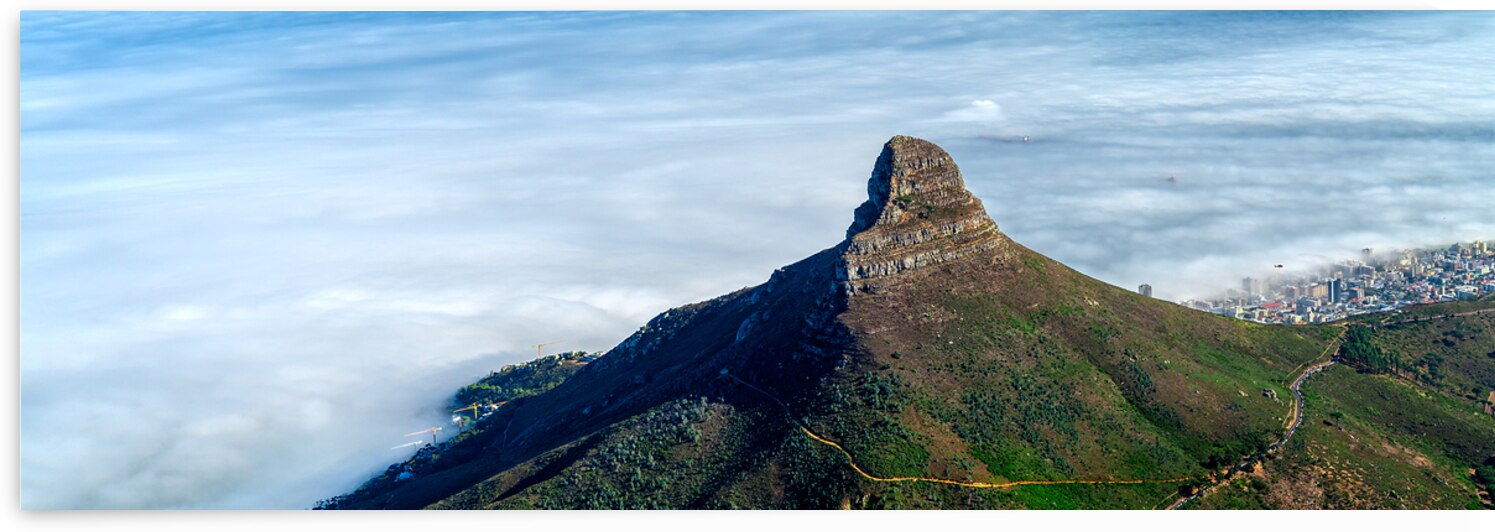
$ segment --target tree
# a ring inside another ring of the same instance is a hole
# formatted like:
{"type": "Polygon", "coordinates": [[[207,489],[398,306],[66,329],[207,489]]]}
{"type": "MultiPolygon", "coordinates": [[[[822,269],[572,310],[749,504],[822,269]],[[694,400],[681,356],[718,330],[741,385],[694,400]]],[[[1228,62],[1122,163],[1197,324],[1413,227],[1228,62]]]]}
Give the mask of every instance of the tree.
{"type": "Polygon", "coordinates": [[[1361,371],[1373,373],[1387,373],[1399,367],[1399,360],[1392,356],[1385,353],[1372,342],[1373,334],[1371,329],[1362,325],[1353,325],[1347,330],[1344,341],[1339,352],[1341,358],[1348,364],[1361,371]]]}

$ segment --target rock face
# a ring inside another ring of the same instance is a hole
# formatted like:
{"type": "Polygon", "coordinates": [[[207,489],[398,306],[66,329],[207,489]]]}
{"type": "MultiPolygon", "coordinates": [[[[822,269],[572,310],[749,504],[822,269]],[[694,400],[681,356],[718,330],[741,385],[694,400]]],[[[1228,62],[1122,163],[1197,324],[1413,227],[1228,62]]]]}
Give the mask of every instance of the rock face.
{"type": "Polygon", "coordinates": [[[942,148],[925,140],[898,135],[886,143],[875,165],[868,183],[868,200],[857,209],[843,246],[844,269],[841,279],[850,293],[873,291],[890,277],[1000,247],[1006,241],[978,199],[966,190],[959,168],[942,148]]]}

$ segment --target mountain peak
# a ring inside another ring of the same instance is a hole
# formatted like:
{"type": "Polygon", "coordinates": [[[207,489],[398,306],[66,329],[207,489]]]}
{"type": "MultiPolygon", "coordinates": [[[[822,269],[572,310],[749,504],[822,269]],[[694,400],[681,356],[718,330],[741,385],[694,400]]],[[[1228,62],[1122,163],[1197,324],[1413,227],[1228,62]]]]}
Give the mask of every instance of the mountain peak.
{"type": "Polygon", "coordinates": [[[900,135],[892,138],[883,147],[868,182],[868,200],[856,209],[853,222],[847,232],[845,277],[854,290],[870,288],[869,280],[898,274],[996,247],[1003,238],[980,201],[965,188],[961,172],[949,154],[934,143],[918,138],[900,135]]]}
{"type": "Polygon", "coordinates": [[[891,138],[883,147],[868,182],[868,200],[856,210],[855,218],[846,236],[851,237],[874,226],[895,224],[918,215],[929,206],[935,207],[968,203],[974,199],[965,188],[959,169],[947,152],[933,143],[922,139],[902,135],[891,138]]]}

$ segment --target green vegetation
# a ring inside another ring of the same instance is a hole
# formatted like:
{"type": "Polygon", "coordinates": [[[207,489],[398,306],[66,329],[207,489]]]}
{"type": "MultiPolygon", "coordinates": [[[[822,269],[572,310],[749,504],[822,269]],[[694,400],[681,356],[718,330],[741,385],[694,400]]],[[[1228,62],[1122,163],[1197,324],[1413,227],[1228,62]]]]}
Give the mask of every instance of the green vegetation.
{"type": "Polygon", "coordinates": [[[674,468],[695,468],[694,457],[688,457],[669,468],[660,467],[674,461],[676,447],[701,442],[701,424],[711,413],[710,405],[701,397],[697,401],[679,400],[666,404],[590,438],[585,445],[585,453],[572,465],[551,478],[526,478],[535,485],[520,499],[505,501],[479,488],[459,495],[443,504],[459,509],[463,500],[507,502],[510,506],[532,506],[538,508],[614,509],[638,509],[667,508],[680,503],[660,495],[684,492],[680,483],[691,480],[689,476],[678,475],[674,468]]]}
{"type": "Polygon", "coordinates": [[[1400,368],[1400,360],[1383,352],[1372,340],[1373,334],[1369,327],[1359,324],[1350,326],[1347,330],[1344,341],[1340,348],[1340,355],[1345,362],[1360,370],[1373,373],[1387,373],[1400,368]]]}
{"type": "Polygon", "coordinates": [[[954,508],[1017,509],[1108,509],[1151,508],[1163,501],[1170,500],[1176,489],[1176,483],[1108,485],[1033,485],[1002,489],[974,489],[940,484],[907,482],[903,483],[877,483],[866,486],[861,496],[854,498],[849,506],[854,509],[931,509],[954,508]]]}
{"type": "Polygon", "coordinates": [[[908,391],[908,384],[892,373],[880,372],[866,374],[827,390],[822,400],[825,408],[809,423],[818,430],[843,444],[870,473],[883,476],[908,476],[921,474],[928,466],[929,452],[924,448],[925,441],[901,422],[901,415],[908,407],[912,398],[908,391]]]}
{"type": "Polygon", "coordinates": [[[1474,475],[1474,480],[1479,483],[1486,486],[1495,485],[1495,464],[1490,465],[1482,465],[1476,468],[1476,471],[1474,475]]]}
{"type": "Polygon", "coordinates": [[[453,409],[475,404],[500,403],[545,392],[555,387],[586,365],[586,361],[596,356],[580,351],[545,356],[531,361],[508,366],[460,389],[452,400],[453,409]]]}
{"type": "MultiPolygon", "coordinates": [[[[967,481],[1098,479],[1154,479],[1200,477],[1264,449],[1279,436],[1288,403],[1268,396],[1291,397],[1286,385],[1294,368],[1320,354],[1338,332],[1330,327],[1261,326],[1197,312],[1106,286],[1038,255],[1018,253],[1022,270],[974,271],[957,268],[941,273],[943,279],[963,279],[935,290],[888,292],[851,318],[883,332],[856,365],[828,384],[805,409],[808,423],[847,448],[868,472],[880,476],[921,476],[967,481]]],[[[864,497],[852,507],[885,508],[975,507],[1075,508],[1092,507],[1151,507],[1180,488],[1181,481],[1152,484],[1022,486],[1003,491],[916,484],[864,486],[864,497]]]]}
{"type": "Polygon", "coordinates": [[[1200,502],[1199,508],[1444,508],[1480,508],[1472,477],[1465,472],[1495,451],[1495,420],[1483,413],[1389,375],[1364,374],[1337,367],[1328,369],[1304,386],[1307,405],[1304,422],[1293,442],[1256,474],[1238,480],[1200,502]]]}
{"type": "MultiPolygon", "coordinates": [[[[506,368],[458,392],[454,405],[509,401],[506,406],[424,457],[392,468],[346,498],[349,507],[399,507],[476,508],[1154,508],[1206,484],[1204,477],[1263,451],[1279,438],[1292,396],[1287,384],[1341,333],[1337,326],[1260,326],[1191,310],[1105,285],[1036,254],[1015,247],[998,268],[958,262],[920,271],[904,286],[885,287],[826,318],[823,303],[792,290],[828,284],[825,278],[777,272],[773,292],[791,303],[765,310],[765,292],[747,290],[659,317],[616,352],[594,362],[575,352],[506,368]],[[777,401],[782,401],[805,425],[842,446],[862,469],[877,477],[918,477],[970,482],[1030,480],[1153,480],[1149,483],[1032,485],[987,489],[915,481],[879,482],[860,477],[837,449],[805,436],[777,401]],[[811,323],[832,323],[808,337],[795,336],[811,323]],[[751,390],[723,374],[764,389],[751,390]]],[[[1254,470],[1189,505],[1194,508],[1473,508],[1482,505],[1475,491],[1495,474],[1495,420],[1487,411],[1495,380],[1495,312],[1439,319],[1436,309],[1418,308],[1402,314],[1430,319],[1406,323],[1383,316],[1356,317],[1338,354],[1344,365],[1332,367],[1306,382],[1304,420],[1295,437],[1254,470]]],[[[1460,312],[1495,306],[1495,302],[1464,302],[1460,312]]]]}
{"type": "Polygon", "coordinates": [[[1495,307],[1490,301],[1463,302],[1416,307],[1394,316],[1360,316],[1346,333],[1346,347],[1340,350],[1341,359],[1359,371],[1334,367],[1313,378],[1303,386],[1307,405],[1303,424],[1292,443],[1259,472],[1239,480],[1201,501],[1199,508],[1483,508],[1476,491],[1495,474],[1495,422],[1484,398],[1469,389],[1489,393],[1495,360],[1484,355],[1495,313],[1450,315],[1495,307]],[[1430,317],[1436,319],[1402,323],[1404,319],[1430,317]]]}
{"type": "Polygon", "coordinates": [[[1385,320],[1388,324],[1378,325],[1370,342],[1395,363],[1387,373],[1434,388],[1452,397],[1461,397],[1476,404],[1487,404],[1488,394],[1495,389],[1495,312],[1478,312],[1495,308],[1495,300],[1487,296],[1484,300],[1455,302],[1414,307],[1390,317],[1357,317],[1357,323],[1376,324],[1385,320]]]}
{"type": "MultiPolygon", "coordinates": [[[[915,476],[989,482],[1053,479],[1195,479],[1144,484],[1038,485],[985,489],[915,482],[877,483],[857,476],[837,450],[804,436],[782,410],[753,391],[728,401],[698,395],[670,400],[520,463],[434,503],[433,508],[1153,508],[1203,484],[1201,478],[1262,450],[1278,437],[1294,370],[1318,355],[1336,333],[1335,328],[1253,326],[1099,289],[1046,299],[1020,290],[994,293],[949,291],[933,302],[905,319],[927,320],[912,334],[889,336],[792,406],[814,430],[842,444],[864,470],[881,477],[915,476]]],[[[1362,372],[1333,367],[1307,382],[1305,420],[1294,439],[1253,471],[1189,505],[1193,508],[1480,508],[1476,491],[1495,477],[1495,422],[1476,399],[1491,374],[1486,314],[1372,328],[1361,322],[1347,329],[1339,357],[1362,372]],[[1404,345],[1418,346],[1422,353],[1405,357],[1404,345]]],[[[582,354],[563,354],[508,368],[464,389],[458,400],[505,400],[545,394],[586,365],[582,354]]],[[[479,456],[455,444],[413,469],[424,476],[479,456]]],[[[393,469],[366,485],[365,495],[396,486],[393,469]]],[[[1070,269],[1049,268],[1047,279],[1084,285],[1070,269]]],[[[483,433],[480,429],[453,439],[458,445],[483,433]]]]}
{"type": "Polygon", "coordinates": [[[698,398],[674,400],[566,447],[558,449],[433,505],[437,509],[652,509],[688,507],[705,508],[833,508],[854,485],[839,452],[801,437],[790,422],[770,404],[744,410],[698,398]],[[758,472],[766,468],[782,472],[779,479],[765,478],[758,472]]]}
{"type": "MultiPolygon", "coordinates": [[[[508,366],[460,389],[450,402],[450,408],[459,408],[474,404],[482,405],[508,402],[542,393],[552,389],[584,367],[595,356],[579,351],[546,356],[530,361],[508,366]]],[[[319,509],[337,508],[346,501],[389,490],[396,486],[401,473],[415,474],[436,471],[473,457],[476,450],[462,444],[481,434],[482,429],[474,429],[460,434],[430,451],[423,451],[405,462],[394,464],[350,493],[318,501],[315,507],[319,509]]]]}

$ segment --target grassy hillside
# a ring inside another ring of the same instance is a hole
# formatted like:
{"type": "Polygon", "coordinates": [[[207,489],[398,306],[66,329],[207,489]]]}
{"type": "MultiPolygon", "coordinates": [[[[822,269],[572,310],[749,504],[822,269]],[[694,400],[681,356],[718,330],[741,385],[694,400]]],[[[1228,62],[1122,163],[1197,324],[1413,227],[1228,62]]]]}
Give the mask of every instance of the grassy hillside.
{"type": "MultiPolygon", "coordinates": [[[[348,498],[352,502],[411,497],[435,508],[1148,508],[1161,503],[1189,484],[1266,447],[1281,433],[1293,372],[1319,355],[1338,333],[1334,327],[1265,326],[1202,313],[1103,284],[1010,242],[1004,254],[913,273],[902,286],[855,298],[834,317],[849,337],[808,350],[802,340],[735,351],[732,357],[704,357],[701,348],[661,351],[645,366],[611,353],[563,382],[528,383],[539,372],[512,370],[466,389],[467,398],[499,389],[551,389],[509,405],[446,448],[408,485],[385,484],[348,498]],[[992,483],[1043,480],[1147,481],[1129,484],[1024,485],[991,490],[916,481],[880,482],[858,475],[840,452],[803,434],[776,401],[781,401],[808,427],[845,447],[861,469],[875,477],[909,477],[992,483]],[[591,427],[576,427],[570,420],[596,418],[605,400],[661,379],[653,367],[694,368],[669,394],[591,427]],[[493,447],[515,433],[516,419],[555,423],[557,435],[539,441],[527,456],[493,447]],[[722,378],[723,369],[758,389],[722,378]]],[[[710,328],[741,343],[750,311],[734,307],[741,301],[762,298],[761,287],[673,314],[681,324],[660,323],[639,338],[659,336],[658,345],[712,345],[710,340],[685,334],[723,312],[734,326],[710,328]]],[[[781,330],[765,337],[798,337],[803,333],[781,330]]]]}
{"type": "Polygon", "coordinates": [[[1375,348],[1393,363],[1382,371],[1438,390],[1452,397],[1461,397],[1477,403],[1487,403],[1489,392],[1495,388],[1495,296],[1486,296],[1483,300],[1458,302],[1413,307],[1385,316],[1360,316],[1351,321],[1373,329],[1372,342],[1375,348]]]}
{"type": "Polygon", "coordinates": [[[1295,441],[1282,454],[1251,475],[1201,502],[1200,508],[1469,508],[1489,507],[1479,496],[1489,481],[1477,481],[1476,472],[1495,470],[1495,419],[1488,401],[1495,388],[1488,376],[1495,372],[1495,357],[1487,356],[1495,329],[1495,312],[1454,316],[1474,310],[1495,309],[1495,301],[1485,301],[1421,306],[1387,316],[1362,316],[1351,320],[1357,324],[1377,324],[1369,332],[1372,345],[1401,363],[1402,370],[1381,371],[1345,366],[1331,368],[1305,385],[1306,419],[1295,441]],[[1408,322],[1403,320],[1439,316],[1431,320],[1408,322]]]}
{"type": "Polygon", "coordinates": [[[579,351],[546,356],[527,362],[508,366],[458,390],[451,403],[454,409],[476,404],[481,405],[503,403],[516,399],[545,392],[555,387],[586,365],[593,356],[579,351]]]}
{"type": "MultiPolygon", "coordinates": [[[[1266,447],[1280,434],[1292,371],[1322,353],[1338,331],[1331,327],[1266,326],[1210,315],[1106,285],[1012,243],[1007,254],[989,264],[965,263],[913,274],[938,279],[939,290],[927,290],[936,281],[916,278],[853,304],[845,318],[866,349],[854,367],[818,396],[810,423],[846,447],[877,476],[919,476],[992,483],[1022,480],[1157,480],[1204,476],[1266,447]]],[[[1026,486],[962,495],[959,488],[906,485],[876,490],[878,504],[887,507],[1149,507],[1184,482],[1123,485],[1026,486]]]]}
{"type": "Polygon", "coordinates": [[[750,405],[743,407],[704,399],[676,400],[558,449],[486,481],[432,506],[439,509],[640,509],[681,508],[733,509],[738,508],[828,508],[840,504],[836,493],[853,487],[852,474],[834,451],[795,434],[792,423],[776,410],[750,405]]]}
{"type": "Polygon", "coordinates": [[[853,302],[841,318],[857,340],[840,365],[804,393],[790,382],[760,370],[735,371],[763,393],[717,378],[698,383],[699,394],[673,400],[556,447],[434,503],[434,508],[935,508],[1148,508],[1178,492],[1179,480],[1132,484],[1052,485],[983,489],[918,482],[874,482],[855,473],[844,455],[796,430],[791,417],[771,401],[780,399],[813,430],[844,445],[863,469],[878,477],[906,476],[981,482],[1082,479],[1118,480],[1198,478],[1267,446],[1280,432],[1291,371],[1321,353],[1337,332],[1331,327],[1267,327],[1198,312],[1105,285],[1019,247],[1012,248],[1021,267],[959,272],[960,264],[935,273],[943,279],[960,278],[968,284],[934,292],[890,290],[853,302]]]}

